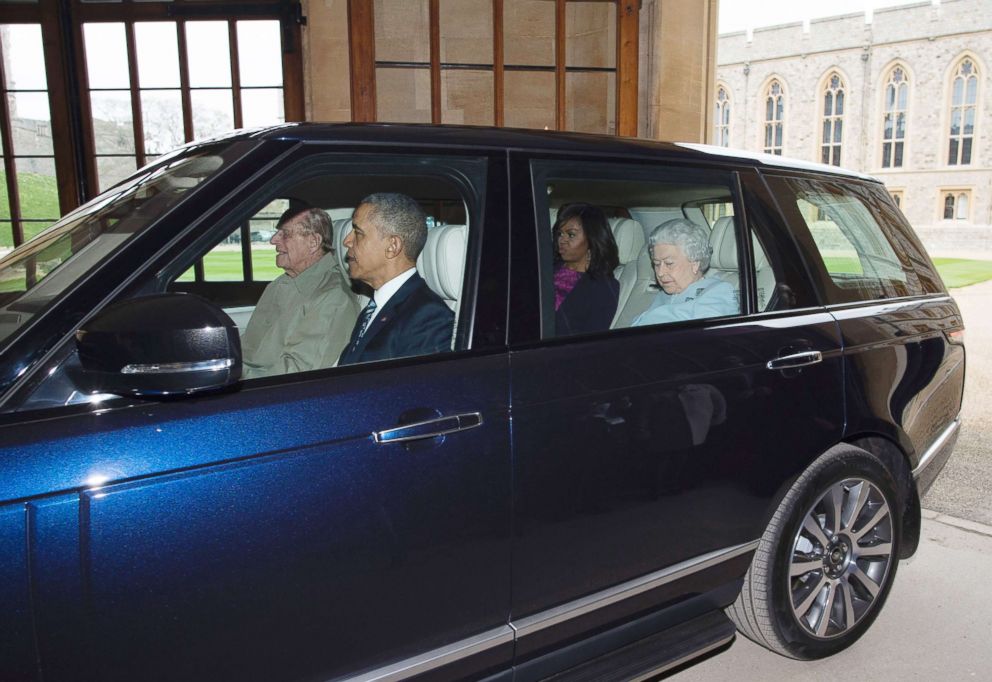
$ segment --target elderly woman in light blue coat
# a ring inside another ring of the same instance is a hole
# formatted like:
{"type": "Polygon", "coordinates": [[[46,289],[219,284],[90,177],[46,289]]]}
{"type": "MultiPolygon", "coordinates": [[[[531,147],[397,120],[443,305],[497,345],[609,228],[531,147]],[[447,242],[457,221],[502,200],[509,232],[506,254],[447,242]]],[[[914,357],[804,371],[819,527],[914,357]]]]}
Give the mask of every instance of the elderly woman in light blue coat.
{"type": "Polygon", "coordinates": [[[633,320],[632,326],[650,325],[734,314],[740,312],[733,285],[714,276],[707,276],[712,248],[709,243],[709,236],[704,228],[685,219],[678,218],[664,222],[653,230],[648,241],[648,248],[658,285],[661,289],[649,308],[633,320]]]}

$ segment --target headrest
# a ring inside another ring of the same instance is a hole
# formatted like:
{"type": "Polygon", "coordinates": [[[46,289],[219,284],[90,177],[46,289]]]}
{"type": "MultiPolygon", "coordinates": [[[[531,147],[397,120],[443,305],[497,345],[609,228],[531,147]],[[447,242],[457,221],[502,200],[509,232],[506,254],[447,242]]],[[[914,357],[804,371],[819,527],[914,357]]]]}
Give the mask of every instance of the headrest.
{"type": "Polygon", "coordinates": [[[348,271],[346,258],[347,250],[343,245],[344,238],[352,231],[352,222],[351,218],[344,218],[332,221],[333,231],[333,237],[332,241],[336,259],[343,275],[348,276],[348,271]]]}
{"type": "Polygon", "coordinates": [[[465,225],[444,225],[429,229],[425,246],[417,260],[417,269],[430,288],[442,298],[450,302],[457,301],[460,297],[464,271],[467,229],[465,225]]]}
{"type": "Polygon", "coordinates": [[[761,270],[768,267],[768,262],[767,257],[761,245],[756,236],[752,238],[753,252],[755,263],[755,270],[761,270]]]}
{"type": "Polygon", "coordinates": [[[619,262],[622,266],[635,261],[645,248],[646,242],[643,228],[637,220],[626,218],[611,218],[610,223],[612,231],[618,250],[619,262]]]}
{"type": "Polygon", "coordinates": [[[724,216],[717,219],[713,227],[710,237],[710,244],[713,250],[710,262],[710,267],[720,270],[738,270],[738,259],[734,221],[732,216],[724,216]]]}

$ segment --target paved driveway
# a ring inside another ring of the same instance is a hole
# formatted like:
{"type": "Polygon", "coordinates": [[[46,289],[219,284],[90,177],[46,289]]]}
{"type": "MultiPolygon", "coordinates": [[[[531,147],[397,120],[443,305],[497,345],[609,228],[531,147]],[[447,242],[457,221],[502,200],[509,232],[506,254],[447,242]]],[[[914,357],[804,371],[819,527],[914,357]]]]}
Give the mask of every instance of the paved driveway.
{"type": "MultiPolygon", "coordinates": [[[[967,372],[963,413],[963,427],[954,453],[938,479],[923,500],[923,506],[955,517],[971,520],[992,526],[992,427],[992,299],[992,281],[951,291],[964,316],[966,330],[967,372]]],[[[988,679],[992,679],[992,671],[988,671],[988,679]]]]}
{"type": "Polygon", "coordinates": [[[956,449],[940,477],[924,498],[924,522],[920,549],[912,559],[900,563],[895,583],[883,611],[865,636],[849,649],[832,658],[811,662],[798,662],[773,654],[740,636],[728,649],[669,677],[678,682],[751,682],[796,679],[812,682],[853,679],[886,682],[910,680],[992,680],[992,591],[988,583],[992,570],[992,391],[992,281],[952,291],[962,311],[966,324],[967,374],[963,414],[964,424],[956,449]]]}

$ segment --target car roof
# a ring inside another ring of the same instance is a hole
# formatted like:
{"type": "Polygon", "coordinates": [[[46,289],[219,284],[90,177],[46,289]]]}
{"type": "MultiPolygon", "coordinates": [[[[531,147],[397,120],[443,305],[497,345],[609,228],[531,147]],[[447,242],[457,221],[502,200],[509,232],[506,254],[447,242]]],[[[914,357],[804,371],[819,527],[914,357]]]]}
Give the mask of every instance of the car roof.
{"type": "Polygon", "coordinates": [[[655,141],[637,138],[567,132],[476,126],[370,123],[322,123],[300,122],[242,131],[247,137],[305,142],[325,142],[430,146],[560,152],[600,155],[652,156],[659,153],[691,159],[727,162],[745,166],[806,171],[851,177],[879,182],[875,177],[848,169],[781,156],[695,143],[655,141]]]}

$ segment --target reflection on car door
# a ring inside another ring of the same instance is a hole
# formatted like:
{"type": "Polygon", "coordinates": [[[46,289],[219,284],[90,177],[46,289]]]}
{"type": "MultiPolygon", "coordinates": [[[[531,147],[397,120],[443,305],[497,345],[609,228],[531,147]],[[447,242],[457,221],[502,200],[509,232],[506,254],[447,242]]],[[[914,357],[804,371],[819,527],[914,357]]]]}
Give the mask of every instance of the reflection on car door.
{"type": "Polygon", "coordinates": [[[68,672],[87,660],[91,679],[285,679],[330,677],[412,656],[474,635],[505,628],[508,594],[509,475],[505,400],[505,357],[474,359],[447,358],[217,396],[48,420],[46,443],[37,444],[37,423],[2,428],[0,457],[20,460],[23,479],[8,482],[26,497],[40,492],[29,487],[45,470],[54,489],[67,490],[88,480],[87,489],[27,504],[42,669],[68,672]],[[409,443],[377,443],[369,434],[430,415],[477,413],[482,416],[479,428],[409,443]],[[127,482],[100,486],[108,478],[127,482]]]}
{"type": "MultiPolygon", "coordinates": [[[[511,355],[516,540],[513,564],[513,620],[518,629],[517,662],[566,640],[603,627],[611,619],[629,618],[651,606],[679,600],[706,585],[709,590],[743,575],[778,487],[839,438],[843,425],[841,358],[836,323],[820,308],[800,313],[743,316],[729,320],[623,330],[522,346],[511,355]],[[686,584],[650,579],[634,591],[638,599],[593,614],[581,599],[597,594],[603,604],[617,602],[621,594],[609,594],[610,588],[656,574],[681,562],[690,562],[686,584]],[[825,361],[798,371],[771,371],[766,363],[795,349],[822,350],[825,361]],[[708,557],[694,569],[691,561],[708,557]]],[[[535,230],[525,216],[534,214],[530,187],[517,183],[514,244],[533,243],[535,230]]],[[[522,286],[537,284],[524,270],[537,256],[517,253],[512,281],[522,286]]],[[[516,317],[515,340],[536,332],[537,315],[516,317]]],[[[516,163],[513,171],[527,172],[527,165],[516,163]]]]}

